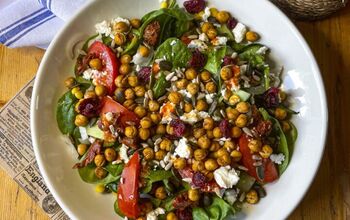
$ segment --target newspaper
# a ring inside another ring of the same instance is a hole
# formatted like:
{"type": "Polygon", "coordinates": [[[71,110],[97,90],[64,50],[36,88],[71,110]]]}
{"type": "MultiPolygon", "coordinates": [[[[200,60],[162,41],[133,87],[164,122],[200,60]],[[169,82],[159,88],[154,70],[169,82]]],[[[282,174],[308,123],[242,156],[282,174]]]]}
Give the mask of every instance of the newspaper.
{"type": "Polygon", "coordinates": [[[43,179],[40,173],[35,157],[31,141],[30,126],[30,101],[34,82],[33,78],[25,87],[0,110],[0,166],[18,183],[20,187],[24,189],[33,200],[38,203],[51,219],[56,220],[68,220],[69,218],[63,211],[53,197],[43,179]]]}

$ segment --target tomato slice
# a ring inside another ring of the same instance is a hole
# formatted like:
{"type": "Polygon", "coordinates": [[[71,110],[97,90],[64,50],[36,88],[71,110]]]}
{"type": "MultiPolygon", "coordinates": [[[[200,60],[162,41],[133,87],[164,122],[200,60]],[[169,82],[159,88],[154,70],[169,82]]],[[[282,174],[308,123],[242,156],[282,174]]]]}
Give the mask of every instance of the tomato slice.
{"type": "Polygon", "coordinates": [[[121,114],[120,115],[120,120],[121,124],[124,128],[127,127],[129,122],[133,122],[137,125],[138,125],[140,120],[139,119],[137,115],[134,112],[130,111],[120,104],[111,98],[109,97],[104,97],[103,102],[103,108],[102,106],[101,114],[104,114],[108,112],[117,113],[121,114]]]}
{"type": "Polygon", "coordinates": [[[136,152],[131,158],[129,162],[125,166],[122,173],[121,178],[121,182],[118,187],[118,206],[121,212],[127,217],[136,219],[139,215],[140,211],[138,204],[139,192],[138,193],[139,187],[140,161],[140,155],[136,152]]]}
{"type": "Polygon", "coordinates": [[[256,167],[253,165],[255,161],[253,160],[251,151],[250,150],[248,146],[248,142],[249,142],[248,138],[246,135],[242,135],[239,140],[239,149],[242,154],[242,162],[244,166],[248,169],[248,174],[255,178],[257,181],[265,183],[272,182],[278,179],[278,173],[277,169],[275,165],[269,158],[263,160],[264,174],[264,178],[263,180],[259,179],[256,171],[256,167]]]}
{"type": "Polygon", "coordinates": [[[116,87],[114,81],[118,74],[119,65],[116,56],[112,50],[107,46],[101,42],[100,41],[96,41],[89,47],[88,52],[88,56],[91,55],[95,57],[97,57],[102,60],[103,66],[102,70],[101,71],[106,73],[108,74],[100,74],[102,75],[96,77],[95,80],[97,85],[102,85],[106,87],[109,95],[112,95],[116,87]]]}

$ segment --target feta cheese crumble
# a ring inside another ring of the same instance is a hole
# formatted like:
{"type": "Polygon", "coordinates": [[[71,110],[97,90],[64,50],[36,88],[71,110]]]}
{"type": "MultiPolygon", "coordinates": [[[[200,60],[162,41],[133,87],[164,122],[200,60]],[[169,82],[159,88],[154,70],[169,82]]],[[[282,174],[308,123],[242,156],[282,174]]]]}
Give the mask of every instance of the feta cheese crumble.
{"type": "Polygon", "coordinates": [[[214,100],[215,94],[213,93],[211,94],[206,94],[205,97],[206,101],[208,104],[212,104],[214,100]]]}
{"type": "Polygon", "coordinates": [[[157,219],[158,215],[166,214],[165,213],[165,209],[159,207],[157,208],[156,209],[152,211],[147,214],[147,220],[157,220],[158,218],[157,219]]]}
{"type": "Polygon", "coordinates": [[[271,154],[270,157],[271,161],[273,161],[275,163],[280,165],[285,159],[285,155],[281,153],[277,154],[271,154]]]}
{"type": "Polygon", "coordinates": [[[208,37],[205,33],[201,33],[198,38],[200,40],[204,42],[208,42],[209,41],[208,37]]]}
{"type": "Polygon", "coordinates": [[[110,23],[105,20],[95,25],[96,33],[114,38],[113,34],[112,33],[112,29],[110,25],[110,23]]]}
{"type": "Polygon", "coordinates": [[[202,20],[206,22],[208,21],[208,19],[211,15],[210,8],[208,7],[207,6],[204,10],[204,14],[202,16],[202,20]]]}
{"type": "Polygon", "coordinates": [[[244,24],[240,23],[238,23],[234,29],[232,31],[234,35],[235,39],[235,40],[237,43],[241,43],[244,40],[246,32],[247,32],[247,28],[244,24]]]}
{"type": "Polygon", "coordinates": [[[230,168],[230,166],[225,166],[227,167],[221,167],[218,169],[214,171],[214,178],[218,185],[223,188],[231,188],[238,183],[239,179],[240,179],[237,173],[234,168],[230,168]]]}
{"type": "Polygon", "coordinates": [[[212,44],[215,46],[219,46],[226,45],[227,41],[228,41],[227,37],[223,37],[220,36],[216,37],[213,41],[212,39],[212,44]]]}
{"type": "Polygon", "coordinates": [[[260,48],[256,51],[256,54],[263,55],[265,55],[268,50],[269,49],[265,46],[264,46],[260,48]]]}
{"type": "Polygon", "coordinates": [[[119,155],[122,160],[123,160],[125,164],[128,163],[129,159],[128,155],[127,154],[128,146],[127,146],[124,144],[123,143],[119,150],[119,155]]]}
{"type": "Polygon", "coordinates": [[[174,155],[176,156],[177,155],[182,158],[184,158],[189,159],[191,154],[191,148],[188,143],[188,140],[184,137],[182,138],[181,138],[177,147],[176,147],[174,155]]]}
{"type": "Polygon", "coordinates": [[[203,119],[209,116],[209,114],[208,113],[203,111],[199,112],[199,111],[195,109],[190,112],[186,113],[180,117],[181,120],[188,123],[193,125],[194,124],[203,119]]]}

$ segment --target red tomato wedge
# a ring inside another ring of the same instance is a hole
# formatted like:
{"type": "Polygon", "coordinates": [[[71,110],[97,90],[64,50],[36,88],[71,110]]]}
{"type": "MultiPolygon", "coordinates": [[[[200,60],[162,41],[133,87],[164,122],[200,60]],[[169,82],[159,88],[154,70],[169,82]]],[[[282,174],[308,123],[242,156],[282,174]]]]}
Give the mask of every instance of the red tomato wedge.
{"type": "Polygon", "coordinates": [[[136,219],[139,216],[140,212],[138,204],[139,191],[139,185],[140,163],[140,155],[136,152],[131,158],[129,162],[125,166],[122,173],[121,178],[121,182],[118,187],[118,206],[121,212],[127,217],[136,219]]]}
{"type": "Polygon", "coordinates": [[[130,111],[120,104],[111,98],[109,97],[104,97],[103,100],[103,106],[101,112],[101,114],[104,114],[108,112],[117,113],[121,114],[120,115],[120,122],[121,124],[124,128],[128,126],[128,122],[133,122],[137,125],[138,125],[140,120],[139,119],[137,115],[134,112],[130,111]]]}
{"type": "Polygon", "coordinates": [[[116,56],[112,50],[107,46],[101,42],[97,41],[96,41],[89,47],[88,51],[88,55],[94,55],[92,56],[97,57],[102,60],[103,67],[101,71],[106,73],[105,75],[101,74],[101,75],[95,78],[97,86],[98,85],[102,85],[106,87],[109,95],[112,95],[116,87],[114,81],[118,74],[119,65],[116,56]]]}
{"type": "Polygon", "coordinates": [[[246,135],[242,135],[239,140],[239,149],[242,154],[242,162],[244,166],[248,169],[248,174],[255,178],[256,180],[260,182],[267,183],[275,181],[278,177],[278,171],[274,163],[269,159],[265,159],[263,160],[264,174],[264,179],[262,180],[258,178],[256,170],[256,167],[253,165],[254,161],[252,158],[252,154],[248,146],[248,142],[249,142],[248,138],[246,135]]]}

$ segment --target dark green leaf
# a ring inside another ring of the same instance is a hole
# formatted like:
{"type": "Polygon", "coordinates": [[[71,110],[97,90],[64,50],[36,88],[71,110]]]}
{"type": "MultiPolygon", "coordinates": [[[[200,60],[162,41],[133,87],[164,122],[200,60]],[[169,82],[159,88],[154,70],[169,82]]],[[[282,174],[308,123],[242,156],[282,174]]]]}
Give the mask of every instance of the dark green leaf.
{"type": "Polygon", "coordinates": [[[173,176],[172,172],[170,171],[161,170],[157,170],[153,171],[153,170],[145,177],[146,179],[146,185],[143,189],[142,192],[145,193],[149,193],[152,189],[152,184],[156,182],[162,181],[168,179],[173,176]]]}
{"type": "Polygon", "coordinates": [[[107,184],[106,187],[107,189],[113,192],[117,193],[118,187],[118,185],[119,181],[115,181],[117,182],[112,182],[107,184]]]}
{"type": "Polygon", "coordinates": [[[243,52],[240,53],[239,56],[241,60],[248,61],[251,66],[255,68],[257,68],[264,69],[265,61],[265,55],[263,54],[258,54],[257,52],[260,48],[264,47],[264,45],[258,44],[251,44],[245,47],[244,46],[243,52]]]}
{"type": "Polygon", "coordinates": [[[102,42],[106,45],[110,45],[113,39],[109,36],[102,36],[102,42]]]}
{"type": "Polygon", "coordinates": [[[113,175],[109,173],[104,179],[100,179],[96,177],[95,172],[96,167],[94,164],[90,164],[86,166],[78,169],[78,172],[82,180],[85,182],[93,184],[102,184],[106,185],[112,182],[114,182],[120,179],[120,176],[113,176],[113,175]]]}
{"type": "Polygon", "coordinates": [[[152,91],[153,89],[154,96],[156,99],[160,97],[164,94],[165,94],[166,90],[170,85],[170,82],[166,80],[166,75],[165,77],[164,73],[161,73],[160,77],[157,79],[154,85],[152,91]]]}
{"type": "Polygon", "coordinates": [[[77,76],[75,80],[76,80],[77,84],[83,91],[87,90],[88,88],[92,86],[92,82],[89,80],[84,79],[82,76],[77,76]]]}
{"type": "Polygon", "coordinates": [[[217,196],[213,196],[213,201],[211,205],[203,208],[194,208],[193,211],[193,216],[194,220],[224,220],[233,215],[236,211],[234,208],[225,201],[217,196]]]}
{"type": "Polygon", "coordinates": [[[217,76],[219,76],[218,73],[219,73],[223,58],[224,58],[226,54],[227,48],[225,45],[224,47],[222,47],[214,49],[214,48],[210,51],[208,55],[208,59],[206,64],[204,68],[213,74],[217,76]]]}
{"type": "Polygon", "coordinates": [[[292,122],[288,122],[290,126],[291,127],[289,131],[285,133],[288,144],[289,151],[290,153],[290,158],[294,150],[294,146],[298,136],[298,132],[296,127],[295,126],[292,122]]]}
{"type": "Polygon", "coordinates": [[[123,163],[117,164],[115,164],[109,163],[105,168],[108,172],[114,176],[120,176],[124,168],[124,164],[123,163]]]}
{"type": "Polygon", "coordinates": [[[169,38],[163,43],[159,46],[155,53],[155,59],[158,59],[165,58],[165,60],[170,62],[173,64],[173,68],[181,67],[185,67],[188,63],[192,56],[192,54],[185,44],[180,40],[176,38],[169,38]]]}
{"type": "Polygon", "coordinates": [[[74,111],[75,104],[77,100],[73,94],[69,91],[68,91],[59,99],[58,104],[56,111],[56,118],[60,131],[64,134],[72,134],[75,128],[76,127],[74,123],[76,114],[75,109],[74,111]]]}
{"type": "Polygon", "coordinates": [[[209,217],[204,209],[199,207],[195,207],[191,210],[193,210],[192,212],[193,220],[210,220],[209,217]]]}
{"type": "Polygon", "coordinates": [[[134,37],[133,37],[131,41],[126,47],[122,53],[122,55],[127,54],[131,55],[135,54],[138,48],[141,41],[140,38],[140,34],[138,30],[134,29],[132,31],[134,37]]]}
{"type": "Polygon", "coordinates": [[[80,144],[79,138],[81,138],[81,136],[80,131],[78,127],[75,127],[75,128],[72,134],[71,133],[71,137],[74,142],[75,147],[80,144]]]}
{"type": "Polygon", "coordinates": [[[228,28],[226,24],[225,24],[221,25],[221,26],[217,28],[219,35],[223,35],[227,37],[230,41],[234,41],[234,39],[235,39],[232,31],[228,28]]]}
{"type": "Polygon", "coordinates": [[[174,202],[174,197],[169,197],[164,200],[162,202],[161,206],[165,208],[164,209],[168,212],[172,211],[173,209],[174,211],[173,200],[174,202]]]}

